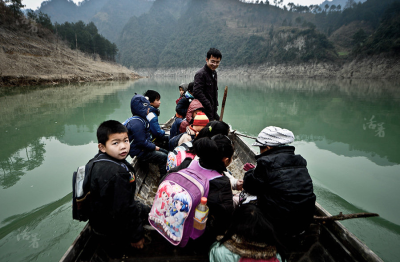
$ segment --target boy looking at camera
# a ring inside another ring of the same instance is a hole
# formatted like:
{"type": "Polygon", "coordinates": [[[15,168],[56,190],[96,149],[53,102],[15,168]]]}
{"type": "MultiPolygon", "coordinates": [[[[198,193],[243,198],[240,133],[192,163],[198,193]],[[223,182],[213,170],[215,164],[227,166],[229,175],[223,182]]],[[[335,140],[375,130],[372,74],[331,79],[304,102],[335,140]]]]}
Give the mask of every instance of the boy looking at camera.
{"type": "Polygon", "coordinates": [[[124,125],[117,121],[113,120],[109,120],[102,123],[97,130],[98,147],[99,151],[97,155],[92,159],[93,165],[91,172],[90,187],[90,207],[89,222],[94,232],[99,235],[104,236],[113,243],[131,243],[132,247],[142,249],[144,242],[144,235],[143,224],[150,210],[148,207],[139,202],[134,199],[136,187],[135,175],[133,168],[125,159],[128,155],[130,148],[128,136],[128,131],[124,125]]]}

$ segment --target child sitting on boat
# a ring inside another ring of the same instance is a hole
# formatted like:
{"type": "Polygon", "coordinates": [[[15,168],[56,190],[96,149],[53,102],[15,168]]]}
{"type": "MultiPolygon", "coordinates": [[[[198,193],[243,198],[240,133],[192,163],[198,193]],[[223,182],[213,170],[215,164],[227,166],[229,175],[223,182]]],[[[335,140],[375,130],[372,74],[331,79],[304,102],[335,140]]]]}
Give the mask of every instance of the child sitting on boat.
{"type": "Polygon", "coordinates": [[[128,118],[123,124],[127,127],[128,130],[129,140],[131,143],[129,154],[132,158],[137,157],[139,161],[151,163],[158,165],[161,177],[165,175],[167,171],[165,167],[166,166],[167,158],[168,151],[157,146],[151,142],[150,125],[147,119],[147,115],[149,114],[150,110],[150,103],[144,96],[136,94],[131,100],[131,107],[132,117],[128,118]]]}
{"type": "Polygon", "coordinates": [[[193,88],[193,82],[192,82],[187,85],[187,87],[185,92],[177,101],[177,105],[175,110],[176,112],[174,123],[172,125],[170,129],[170,138],[172,138],[181,133],[179,130],[180,125],[182,122],[187,113],[188,108],[191,102],[193,101],[194,97],[192,96],[193,88]]]}
{"type": "Polygon", "coordinates": [[[257,206],[250,204],[239,206],[234,212],[232,221],[225,234],[217,237],[218,240],[212,245],[209,254],[210,262],[241,262],[248,261],[277,262],[281,261],[280,258],[285,262],[285,249],[280,243],[275,234],[273,227],[269,221],[265,218],[260,210],[257,206]]]}
{"type": "Polygon", "coordinates": [[[180,95],[178,99],[176,100],[176,104],[178,104],[178,103],[184,96],[184,95],[188,88],[188,84],[183,83],[181,84],[180,84],[178,88],[179,88],[179,91],[180,95]]]}
{"type": "Polygon", "coordinates": [[[171,133],[169,143],[169,151],[171,151],[176,147],[178,146],[178,142],[183,133],[187,132],[186,131],[187,126],[188,126],[193,123],[193,120],[195,116],[196,116],[198,112],[202,112],[203,108],[203,107],[199,101],[195,99],[190,104],[186,114],[186,118],[184,119],[183,120],[179,126],[179,131],[177,135],[173,136],[173,133],[171,133]]]}
{"type": "Polygon", "coordinates": [[[99,152],[94,159],[95,162],[91,171],[90,190],[90,209],[89,222],[94,232],[107,238],[112,243],[118,241],[118,243],[129,243],[136,248],[143,248],[144,240],[144,234],[143,225],[150,211],[150,207],[143,205],[139,202],[134,200],[135,196],[136,186],[135,176],[133,168],[125,159],[128,155],[130,148],[127,128],[118,121],[110,120],[102,123],[97,130],[97,135],[99,152]]]}
{"type": "Polygon", "coordinates": [[[165,131],[161,129],[158,120],[158,116],[160,115],[160,111],[159,108],[161,103],[160,98],[161,100],[161,96],[157,91],[151,90],[147,90],[144,95],[150,101],[150,105],[151,105],[149,114],[146,117],[150,125],[150,131],[152,135],[152,142],[161,147],[167,148],[169,138],[168,135],[165,135],[165,131]]]}
{"type": "MultiPolygon", "coordinates": [[[[208,246],[210,245],[218,234],[223,234],[229,224],[234,207],[233,204],[232,193],[230,181],[228,177],[224,175],[224,171],[227,171],[226,168],[232,161],[234,150],[232,143],[228,137],[223,135],[216,135],[211,138],[205,137],[196,140],[193,144],[193,149],[195,153],[199,158],[198,163],[204,172],[217,171],[220,175],[210,181],[209,193],[207,203],[209,210],[209,215],[205,234],[200,238],[207,239],[204,241],[209,242],[208,246]]],[[[176,172],[187,167],[192,163],[187,161],[183,163],[173,171],[176,172]]]]}
{"type": "Polygon", "coordinates": [[[295,147],[287,145],[294,141],[294,136],[292,132],[288,130],[273,126],[270,126],[263,129],[258,136],[253,146],[258,146],[261,154],[256,156],[257,162],[257,166],[247,171],[244,176],[244,182],[243,186],[244,190],[253,195],[257,196],[257,204],[263,213],[273,225],[278,235],[284,239],[289,239],[302,233],[308,228],[313,218],[316,197],[313,191],[313,183],[307,169],[307,161],[300,155],[294,155],[295,147]]]}
{"type": "Polygon", "coordinates": [[[194,118],[193,123],[186,128],[186,133],[183,134],[180,138],[178,142],[179,147],[182,143],[191,142],[199,133],[209,122],[209,120],[206,115],[202,112],[198,112],[194,118]]]}
{"type": "Polygon", "coordinates": [[[176,111],[180,116],[185,117],[190,104],[194,99],[193,94],[192,96],[193,90],[194,82],[192,82],[188,84],[187,90],[177,104],[176,109],[176,111]]]}

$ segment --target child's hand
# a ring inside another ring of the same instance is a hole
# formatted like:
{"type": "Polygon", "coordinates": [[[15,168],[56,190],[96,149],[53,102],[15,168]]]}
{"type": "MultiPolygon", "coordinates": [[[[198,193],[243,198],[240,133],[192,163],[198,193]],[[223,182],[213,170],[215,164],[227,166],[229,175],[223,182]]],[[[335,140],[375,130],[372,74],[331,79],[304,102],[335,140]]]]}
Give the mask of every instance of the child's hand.
{"type": "Polygon", "coordinates": [[[244,170],[247,171],[254,168],[256,167],[254,165],[250,163],[246,163],[243,167],[244,170]]]}
{"type": "Polygon", "coordinates": [[[241,191],[243,188],[243,180],[241,179],[239,179],[236,184],[236,190],[241,191]]]}
{"type": "Polygon", "coordinates": [[[135,243],[131,243],[131,246],[134,248],[138,249],[142,249],[144,246],[144,238],[141,239],[141,240],[135,243]]]}

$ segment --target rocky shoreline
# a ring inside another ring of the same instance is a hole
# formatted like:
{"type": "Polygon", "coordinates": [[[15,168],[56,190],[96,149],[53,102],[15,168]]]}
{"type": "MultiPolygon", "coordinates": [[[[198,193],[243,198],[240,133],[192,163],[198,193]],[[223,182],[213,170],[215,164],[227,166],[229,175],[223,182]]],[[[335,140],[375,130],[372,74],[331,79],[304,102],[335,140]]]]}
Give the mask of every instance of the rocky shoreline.
{"type": "MultiPolygon", "coordinates": [[[[259,65],[249,65],[234,67],[225,66],[221,65],[217,72],[220,77],[237,77],[266,78],[299,78],[340,79],[400,79],[400,60],[396,58],[391,58],[376,56],[372,57],[358,59],[348,62],[339,63],[327,62],[305,63],[293,65],[294,64],[277,64],[267,63],[259,65]]],[[[136,69],[135,72],[142,76],[149,77],[193,77],[199,68],[161,68],[155,69],[151,68],[149,69],[136,69]]]]}
{"type": "Polygon", "coordinates": [[[63,75],[62,77],[54,75],[42,76],[0,76],[0,87],[28,86],[35,85],[54,85],[61,84],[80,83],[85,82],[108,81],[112,81],[131,80],[143,78],[137,74],[133,73],[129,74],[123,73],[98,73],[100,74],[86,75],[63,75]]]}

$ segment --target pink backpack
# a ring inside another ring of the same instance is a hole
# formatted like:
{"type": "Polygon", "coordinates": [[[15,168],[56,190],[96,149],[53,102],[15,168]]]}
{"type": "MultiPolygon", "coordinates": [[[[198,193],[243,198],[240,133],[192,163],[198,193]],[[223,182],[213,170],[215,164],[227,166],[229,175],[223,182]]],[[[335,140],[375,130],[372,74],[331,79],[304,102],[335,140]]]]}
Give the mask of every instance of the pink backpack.
{"type": "Polygon", "coordinates": [[[182,247],[186,246],[189,238],[195,239],[202,235],[205,230],[198,230],[193,228],[193,220],[195,209],[199,204],[202,196],[207,197],[209,190],[209,181],[217,177],[222,176],[217,171],[202,168],[197,160],[193,160],[188,168],[167,175],[163,182],[159,185],[149,216],[149,223],[154,228],[173,245],[182,247]]]}
{"type": "Polygon", "coordinates": [[[177,147],[172,151],[168,153],[166,168],[167,172],[171,169],[178,166],[182,163],[185,158],[190,157],[190,158],[194,159],[195,155],[187,151],[192,147],[192,143],[190,142],[186,142],[177,147]]]}

